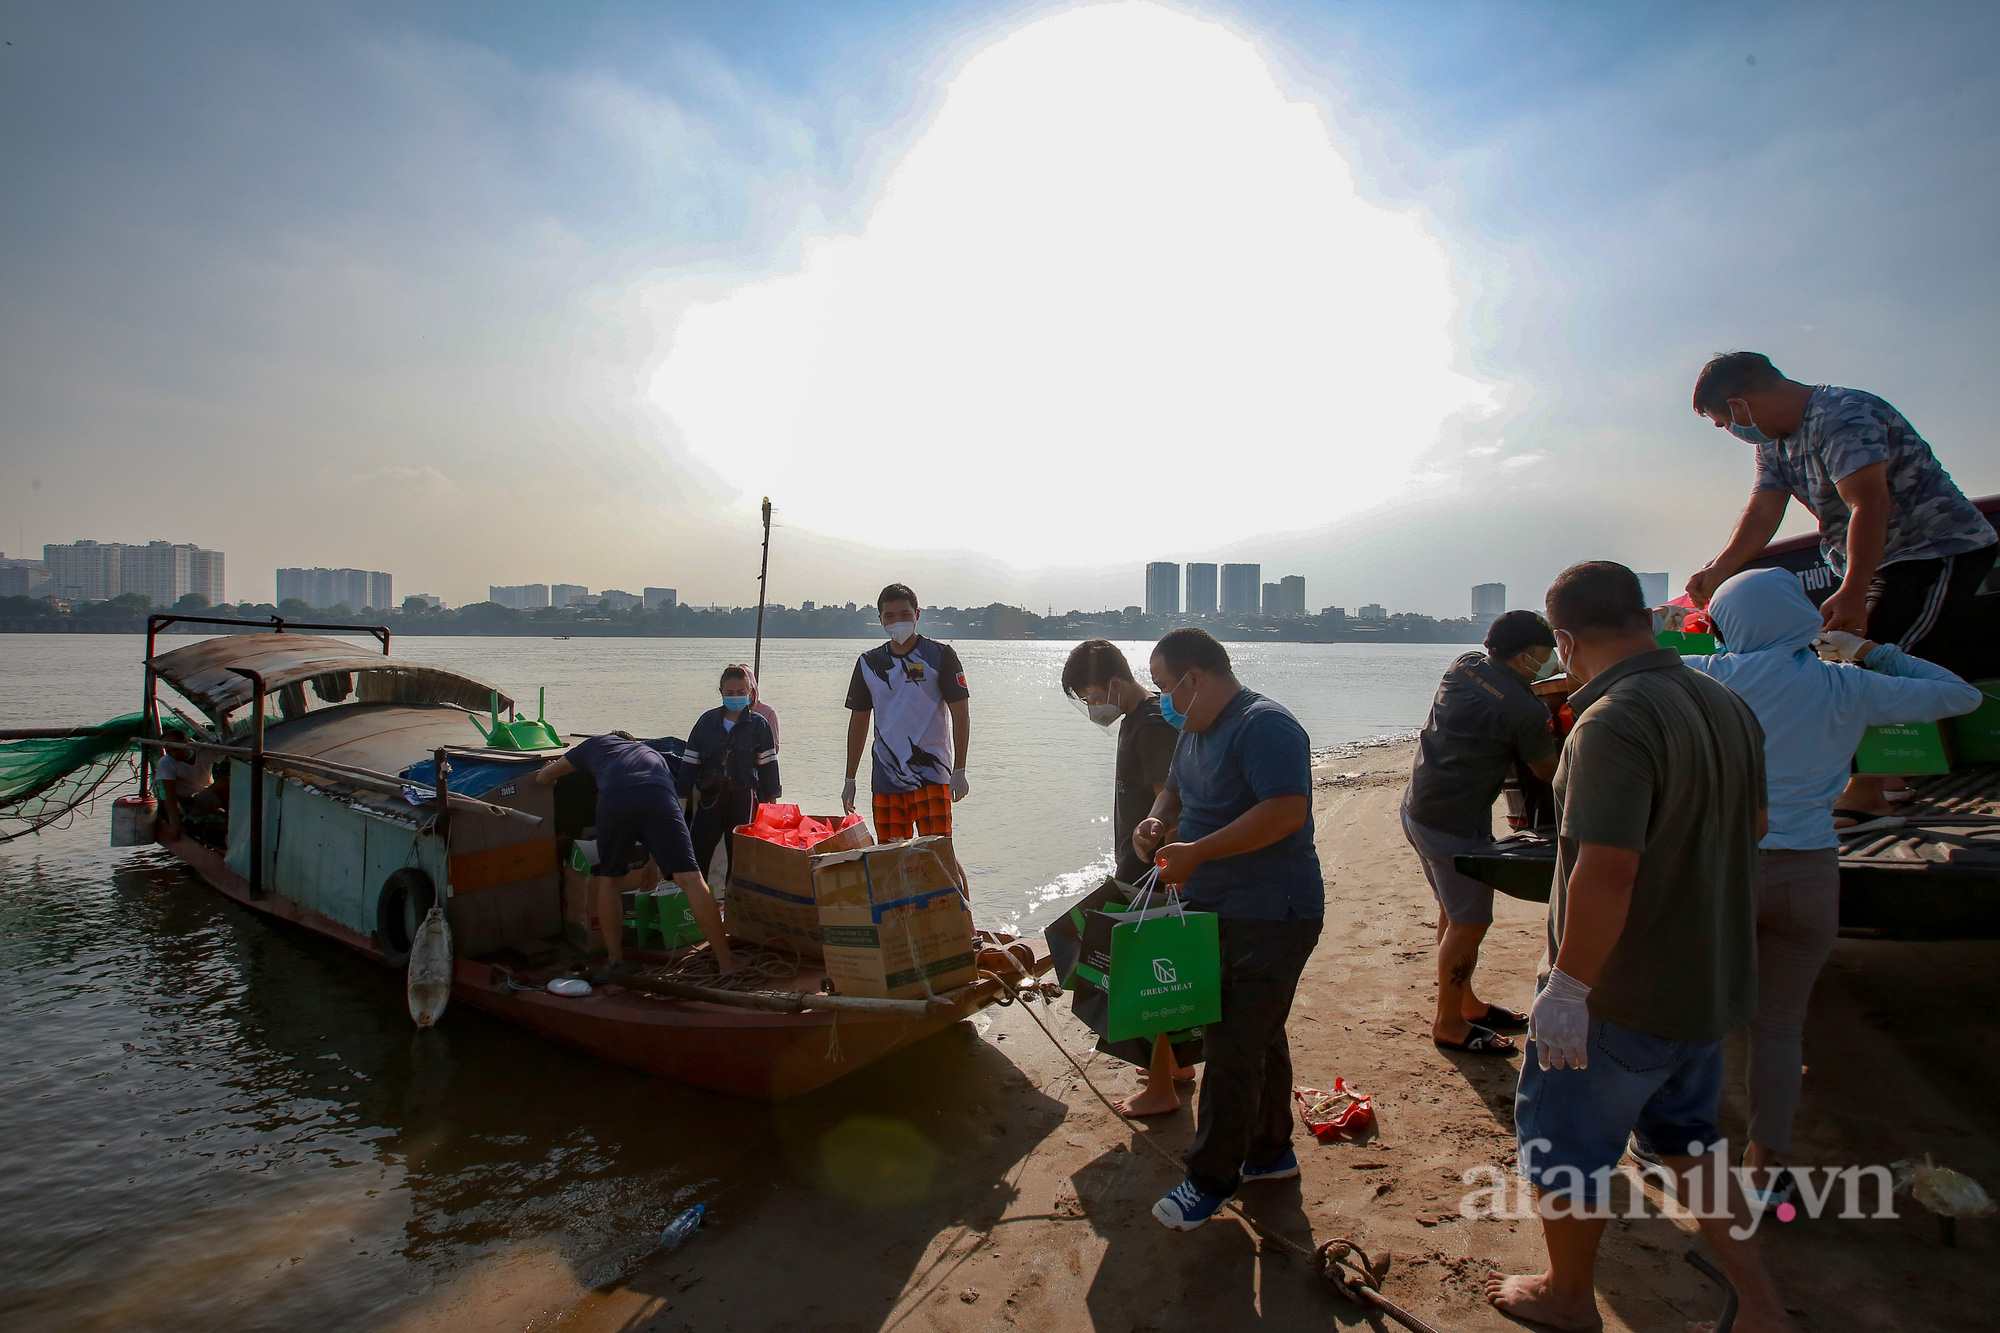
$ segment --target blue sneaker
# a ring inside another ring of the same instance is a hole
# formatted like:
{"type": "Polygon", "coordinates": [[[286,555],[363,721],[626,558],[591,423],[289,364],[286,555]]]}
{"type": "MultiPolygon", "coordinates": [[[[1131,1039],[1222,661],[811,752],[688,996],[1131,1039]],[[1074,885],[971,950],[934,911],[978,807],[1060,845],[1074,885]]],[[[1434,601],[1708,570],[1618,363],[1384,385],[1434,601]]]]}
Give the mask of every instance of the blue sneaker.
{"type": "Polygon", "coordinates": [[[1228,1196],[1209,1194],[1202,1191],[1190,1180],[1186,1180],[1153,1206],[1152,1215],[1168,1228],[1186,1231],[1196,1229],[1212,1218],[1229,1201],[1228,1196]]]}
{"type": "Polygon", "coordinates": [[[1256,1168],[1245,1162],[1241,1168],[1241,1175],[1244,1182],[1294,1179],[1300,1175],[1300,1167],[1294,1150],[1288,1148],[1282,1157],[1266,1167],[1256,1168]]]}

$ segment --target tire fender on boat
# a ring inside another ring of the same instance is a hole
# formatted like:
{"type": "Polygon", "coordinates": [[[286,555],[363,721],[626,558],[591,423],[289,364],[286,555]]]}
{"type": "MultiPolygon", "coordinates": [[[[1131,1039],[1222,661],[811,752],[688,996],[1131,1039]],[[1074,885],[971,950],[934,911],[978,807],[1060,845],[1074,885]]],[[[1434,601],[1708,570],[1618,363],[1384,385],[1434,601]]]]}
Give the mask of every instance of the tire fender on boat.
{"type": "Polygon", "coordinates": [[[406,965],[420,929],[431,909],[438,904],[438,896],[432,878],[421,869],[405,867],[395,871],[385,880],[378,898],[374,942],[384,961],[395,968],[406,965]]]}

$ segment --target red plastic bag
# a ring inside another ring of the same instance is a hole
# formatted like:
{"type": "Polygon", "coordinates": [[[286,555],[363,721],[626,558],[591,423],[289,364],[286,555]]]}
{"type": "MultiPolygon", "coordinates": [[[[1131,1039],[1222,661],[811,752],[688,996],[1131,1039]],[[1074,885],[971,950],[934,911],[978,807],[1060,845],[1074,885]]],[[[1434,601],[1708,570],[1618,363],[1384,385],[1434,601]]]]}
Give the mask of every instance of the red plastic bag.
{"type": "Polygon", "coordinates": [[[795,849],[808,849],[846,828],[861,822],[859,814],[849,814],[839,825],[830,825],[824,821],[802,814],[799,807],[795,805],[764,804],[759,806],[751,823],[740,830],[744,834],[795,849]]]}
{"type": "Polygon", "coordinates": [[[1341,1142],[1360,1142],[1375,1132],[1377,1126],[1371,1097],[1346,1084],[1343,1078],[1336,1077],[1332,1092],[1295,1085],[1294,1094],[1303,1121],[1318,1140],[1324,1143],[1341,1142]]]}

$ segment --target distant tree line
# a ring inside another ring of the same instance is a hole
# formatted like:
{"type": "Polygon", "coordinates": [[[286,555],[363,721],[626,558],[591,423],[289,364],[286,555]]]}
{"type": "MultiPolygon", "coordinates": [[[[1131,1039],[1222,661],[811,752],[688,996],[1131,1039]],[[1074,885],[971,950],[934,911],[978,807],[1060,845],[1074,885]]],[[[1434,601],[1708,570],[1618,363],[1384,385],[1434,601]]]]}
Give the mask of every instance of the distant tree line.
{"type": "MultiPolygon", "coordinates": [[[[200,594],[188,594],[170,609],[179,613],[233,618],[252,623],[272,618],[344,625],[381,624],[398,634],[605,637],[687,637],[748,638],[757,631],[757,607],[714,608],[685,605],[651,609],[609,607],[513,609],[488,601],[440,611],[414,595],[390,611],[339,605],[318,609],[297,598],[275,604],[245,602],[212,607],[200,594]]],[[[1129,640],[1153,639],[1182,624],[1198,624],[1227,641],[1304,642],[1479,642],[1485,627],[1474,620],[1442,620],[1407,613],[1369,621],[1346,616],[1152,616],[1131,609],[1039,615],[1023,608],[996,602],[982,607],[925,607],[922,630],[937,638],[1078,640],[1095,637],[1129,640]]],[[[872,605],[795,608],[771,605],[764,610],[766,638],[876,638],[881,634],[872,605]]],[[[99,618],[141,622],[153,609],[143,594],[130,594],[69,608],[48,599],[0,596],[0,622],[10,629],[35,630],[34,622],[54,617],[99,618]]]]}

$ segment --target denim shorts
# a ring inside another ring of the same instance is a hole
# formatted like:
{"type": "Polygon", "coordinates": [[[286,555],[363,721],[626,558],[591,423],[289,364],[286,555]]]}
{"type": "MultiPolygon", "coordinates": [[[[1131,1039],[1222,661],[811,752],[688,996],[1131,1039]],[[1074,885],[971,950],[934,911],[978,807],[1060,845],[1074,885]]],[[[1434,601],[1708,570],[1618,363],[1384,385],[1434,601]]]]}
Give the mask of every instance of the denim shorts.
{"type": "Polygon", "coordinates": [[[1493,919],[1493,887],[1459,872],[1455,867],[1454,856],[1491,851],[1493,839],[1467,838],[1434,830],[1415,822],[1404,809],[1400,817],[1406,838],[1417,855],[1435,898],[1448,921],[1456,924],[1490,925],[1493,919]]]}
{"type": "Polygon", "coordinates": [[[1593,1018],[1589,1026],[1588,1063],[1584,1069],[1540,1069],[1535,1043],[1528,1041],[1514,1107],[1522,1173],[1546,1192],[1565,1194],[1586,1207],[1600,1202],[1602,1184],[1626,1152],[1628,1136],[1636,1139],[1640,1147],[1661,1157],[1702,1155],[1720,1138],[1715,1123],[1723,1077],[1722,1040],[1678,1041],[1593,1018]]]}

